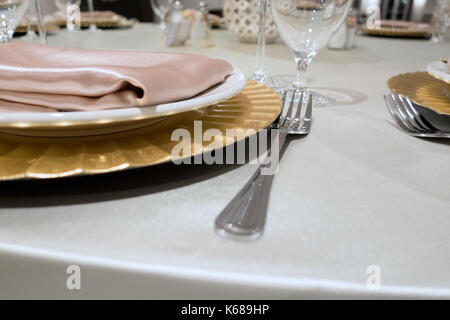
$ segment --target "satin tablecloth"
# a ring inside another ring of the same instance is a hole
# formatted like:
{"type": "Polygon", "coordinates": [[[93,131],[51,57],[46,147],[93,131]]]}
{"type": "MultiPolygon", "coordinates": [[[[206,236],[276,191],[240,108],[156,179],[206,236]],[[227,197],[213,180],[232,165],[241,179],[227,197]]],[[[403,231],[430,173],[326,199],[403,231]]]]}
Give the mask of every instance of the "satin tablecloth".
{"type": "MultiPolygon", "coordinates": [[[[178,167],[167,165],[110,176],[85,178],[59,182],[0,184],[0,298],[334,298],[450,298],[450,147],[448,141],[424,140],[408,136],[393,128],[381,95],[387,92],[386,81],[395,74],[423,70],[429,62],[447,57],[450,45],[433,46],[426,41],[358,37],[356,50],[344,51],[322,50],[313,62],[310,74],[312,86],[333,89],[352,97],[338,106],[315,109],[312,133],[306,138],[291,141],[284,154],[271,192],[266,233],[260,240],[253,242],[233,242],[217,237],[213,230],[214,219],[255,170],[255,166],[198,166],[178,167]],[[68,290],[66,285],[68,265],[78,265],[81,269],[81,290],[68,290]],[[369,281],[374,270],[380,281],[369,281]]],[[[132,29],[91,34],[84,32],[69,34],[63,31],[48,38],[51,44],[91,48],[182,51],[226,59],[249,74],[255,63],[255,45],[240,44],[228,31],[214,31],[217,47],[204,50],[193,38],[186,47],[167,49],[160,44],[157,26],[138,24],[132,29]]],[[[280,75],[292,74],[294,70],[290,52],[282,43],[267,46],[267,65],[270,73],[280,75]]]]}

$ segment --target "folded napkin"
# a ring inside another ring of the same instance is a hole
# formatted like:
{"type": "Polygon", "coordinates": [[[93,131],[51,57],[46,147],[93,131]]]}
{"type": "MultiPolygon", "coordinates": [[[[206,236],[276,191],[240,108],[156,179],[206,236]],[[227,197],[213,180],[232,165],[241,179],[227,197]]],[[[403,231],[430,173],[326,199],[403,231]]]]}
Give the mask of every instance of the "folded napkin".
{"type": "Polygon", "coordinates": [[[66,111],[87,111],[147,106],[187,99],[223,81],[234,70],[228,62],[197,55],[177,53],[163,53],[128,51],[114,51],[79,49],[47,46],[27,43],[10,43],[1,45],[0,66],[0,112],[43,112],[66,111]]]}

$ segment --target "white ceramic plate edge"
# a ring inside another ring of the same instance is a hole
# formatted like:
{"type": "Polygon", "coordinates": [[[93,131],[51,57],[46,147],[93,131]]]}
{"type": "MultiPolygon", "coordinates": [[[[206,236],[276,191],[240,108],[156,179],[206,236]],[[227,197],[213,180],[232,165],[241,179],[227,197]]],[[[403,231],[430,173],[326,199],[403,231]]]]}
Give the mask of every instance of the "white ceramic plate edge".
{"type": "Polygon", "coordinates": [[[214,88],[210,91],[193,98],[181,101],[153,106],[118,109],[97,111],[79,112],[32,113],[0,113],[0,126],[6,127],[10,126],[14,127],[45,126],[43,125],[56,126],[65,126],[79,124],[99,124],[149,119],[188,111],[208,106],[227,99],[239,93],[245,88],[247,81],[242,71],[234,67],[232,74],[221,84],[214,88]]]}
{"type": "Polygon", "coordinates": [[[447,70],[447,67],[445,63],[441,61],[437,61],[430,63],[427,67],[427,72],[433,76],[448,83],[450,83],[450,74],[447,70]]]}

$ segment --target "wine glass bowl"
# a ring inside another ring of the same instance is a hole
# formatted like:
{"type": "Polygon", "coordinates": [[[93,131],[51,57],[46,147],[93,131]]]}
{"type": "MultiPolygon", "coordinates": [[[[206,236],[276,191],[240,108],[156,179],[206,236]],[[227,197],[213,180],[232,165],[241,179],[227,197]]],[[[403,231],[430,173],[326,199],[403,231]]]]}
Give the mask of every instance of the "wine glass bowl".
{"type": "MultiPolygon", "coordinates": [[[[297,73],[295,78],[292,82],[293,89],[300,90],[308,90],[306,77],[308,68],[312,60],[319,50],[326,45],[332,33],[336,31],[344,20],[351,5],[352,0],[270,0],[271,12],[281,37],[288,47],[292,50],[297,67],[297,73]]],[[[313,93],[315,105],[320,104],[320,98],[318,94],[313,93]]]]}
{"type": "Polygon", "coordinates": [[[320,0],[314,1],[274,0],[272,7],[277,25],[281,32],[281,37],[294,52],[299,53],[307,53],[306,56],[317,51],[326,45],[331,34],[336,31],[340,24],[344,19],[348,10],[349,1],[340,1],[342,4],[338,6],[335,1],[326,1],[320,0]]]}
{"type": "Polygon", "coordinates": [[[29,4],[29,0],[0,0],[0,42],[5,43],[9,41],[12,37],[17,26],[20,22],[24,16],[28,9],[29,4]]]}

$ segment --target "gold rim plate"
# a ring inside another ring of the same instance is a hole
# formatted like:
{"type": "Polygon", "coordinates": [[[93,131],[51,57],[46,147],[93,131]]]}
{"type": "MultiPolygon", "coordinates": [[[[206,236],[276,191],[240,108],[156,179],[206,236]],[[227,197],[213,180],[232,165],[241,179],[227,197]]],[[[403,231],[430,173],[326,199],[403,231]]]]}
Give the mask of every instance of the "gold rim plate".
{"type": "MultiPolygon", "coordinates": [[[[118,19],[114,19],[98,18],[94,20],[97,27],[103,29],[124,28],[128,28],[133,26],[135,21],[124,18],[118,19]]],[[[64,19],[59,18],[55,17],[51,22],[61,27],[65,27],[66,25],[66,20],[64,19]]],[[[82,29],[83,28],[89,28],[91,23],[90,19],[82,18],[80,24],[82,29]]]]}
{"type": "Polygon", "coordinates": [[[409,97],[413,102],[442,114],[450,115],[450,84],[436,78],[430,75],[426,72],[416,72],[412,73],[407,73],[394,76],[388,80],[388,88],[395,93],[409,97]]]}
{"type": "Polygon", "coordinates": [[[402,37],[425,38],[430,36],[429,25],[421,23],[410,22],[406,21],[398,21],[382,20],[380,28],[368,28],[366,25],[362,26],[361,31],[365,34],[374,36],[395,37],[402,37]]]}
{"type": "MultiPolygon", "coordinates": [[[[45,24],[45,31],[49,33],[53,33],[56,32],[60,29],[59,25],[55,24],[45,24]]],[[[28,29],[27,25],[23,25],[21,24],[16,28],[15,33],[26,33],[28,29]]],[[[39,29],[38,25],[34,24],[32,24],[31,27],[35,32],[39,32],[39,29]]]]}
{"type": "MultiPolygon", "coordinates": [[[[29,137],[0,133],[0,181],[24,179],[49,179],[88,174],[98,174],[155,165],[170,162],[173,147],[180,142],[171,140],[172,133],[177,129],[182,128],[187,129],[194,138],[194,121],[202,121],[202,131],[212,128],[217,129],[223,134],[216,137],[215,143],[221,141],[221,145],[225,146],[235,143],[235,138],[226,135],[226,129],[243,129],[243,134],[238,138],[243,139],[269,126],[278,116],[281,111],[281,101],[278,95],[270,89],[253,81],[249,81],[245,89],[238,95],[215,105],[202,109],[171,116],[156,124],[146,127],[114,134],[83,137],[61,137],[57,138],[29,137]]],[[[202,149],[192,141],[191,149],[193,156],[214,150],[210,142],[204,142],[202,149]]]]}

